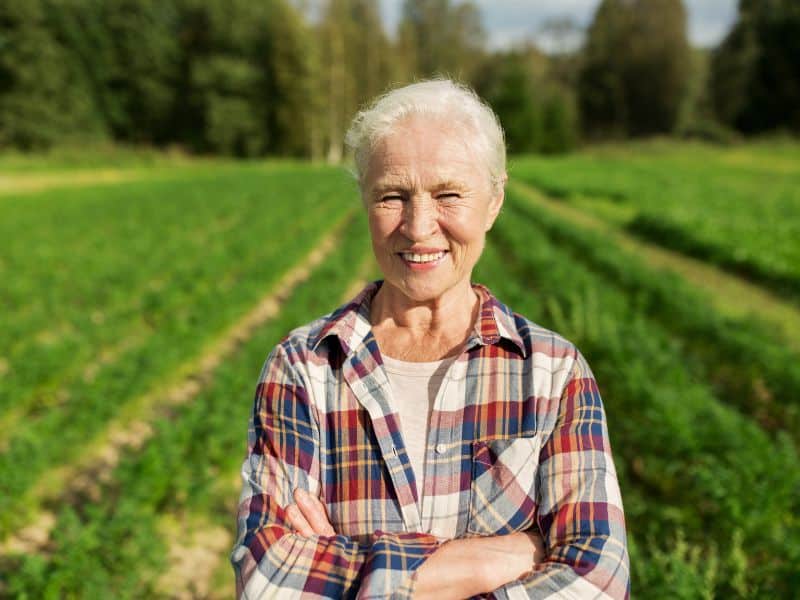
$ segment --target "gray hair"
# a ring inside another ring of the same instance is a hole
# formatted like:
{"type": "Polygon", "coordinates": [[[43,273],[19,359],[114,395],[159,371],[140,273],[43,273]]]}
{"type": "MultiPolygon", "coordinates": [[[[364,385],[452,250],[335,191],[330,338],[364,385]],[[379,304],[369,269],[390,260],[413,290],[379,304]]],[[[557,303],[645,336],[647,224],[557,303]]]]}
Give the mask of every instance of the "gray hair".
{"type": "Polygon", "coordinates": [[[487,166],[491,184],[495,189],[502,188],[506,178],[506,151],[504,133],[497,117],[490,107],[480,99],[471,88],[447,79],[432,79],[397,88],[379,97],[355,116],[345,137],[345,144],[353,154],[355,165],[355,175],[362,189],[371,153],[378,142],[406,117],[413,115],[431,116],[462,127],[471,133],[470,143],[487,166]]]}

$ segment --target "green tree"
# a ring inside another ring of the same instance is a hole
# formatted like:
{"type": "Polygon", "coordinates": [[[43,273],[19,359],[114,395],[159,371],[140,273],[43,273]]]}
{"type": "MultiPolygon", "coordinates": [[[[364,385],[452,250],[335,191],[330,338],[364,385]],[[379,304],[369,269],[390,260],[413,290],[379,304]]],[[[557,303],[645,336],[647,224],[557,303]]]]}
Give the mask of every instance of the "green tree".
{"type": "Polygon", "coordinates": [[[578,125],[574,94],[560,82],[560,74],[552,58],[545,55],[533,46],[526,46],[511,51],[495,53],[485,61],[476,79],[476,87],[480,95],[488,101],[498,116],[504,129],[508,150],[512,153],[536,152],[551,153],[565,152],[574,148],[578,140],[578,125]]]}
{"type": "Polygon", "coordinates": [[[398,30],[398,46],[403,61],[405,78],[429,77],[440,74],[471,82],[483,55],[486,36],[478,8],[471,2],[454,4],[449,0],[405,0],[398,30]]]}
{"type": "Polygon", "coordinates": [[[260,36],[255,59],[261,66],[262,85],[258,90],[258,103],[266,106],[266,124],[269,138],[268,149],[273,154],[308,156],[310,140],[309,128],[313,104],[308,100],[313,92],[312,54],[310,49],[312,45],[312,32],[298,11],[286,0],[270,0],[263,3],[267,14],[265,21],[266,25],[260,36]]]}
{"type": "Polygon", "coordinates": [[[536,91],[536,80],[530,64],[536,59],[528,52],[514,51],[496,54],[486,61],[478,78],[477,91],[490,104],[500,120],[503,127],[509,152],[516,153],[532,152],[538,149],[541,133],[541,118],[536,91]]]}
{"type": "Polygon", "coordinates": [[[315,77],[316,92],[314,96],[317,102],[314,123],[318,133],[320,149],[314,154],[321,154],[321,147],[325,145],[327,161],[336,163],[341,160],[343,152],[343,140],[345,129],[360,105],[370,100],[386,89],[395,76],[396,68],[391,45],[385,33],[376,3],[370,0],[327,0],[323,17],[318,29],[318,59],[315,77]]]}
{"type": "Polygon", "coordinates": [[[751,133],[784,127],[800,133],[800,4],[793,0],[739,0],[739,20],[713,55],[710,80],[711,94],[718,119],[747,133],[751,133]]]}
{"type": "Polygon", "coordinates": [[[540,152],[551,154],[568,152],[576,147],[579,135],[579,127],[576,100],[571,90],[558,86],[551,86],[545,94],[542,105],[541,130],[541,141],[539,147],[540,152]]]}
{"type": "Polygon", "coordinates": [[[643,135],[672,132],[675,128],[691,73],[691,56],[686,31],[686,13],[681,0],[602,0],[587,33],[583,64],[578,83],[581,119],[586,131],[594,135],[643,135]]]}
{"type": "MultiPolygon", "coordinates": [[[[170,118],[174,107],[180,48],[175,35],[179,15],[173,3],[159,0],[120,0],[113,2],[93,0],[91,8],[103,16],[106,34],[112,41],[111,67],[106,88],[114,96],[119,109],[119,118],[110,117],[110,125],[117,138],[130,141],[158,143],[170,141],[172,134],[170,118]]],[[[90,65],[95,57],[86,57],[85,64],[90,65]]]]}
{"type": "Polygon", "coordinates": [[[0,147],[12,146],[27,150],[44,148],[67,138],[83,139],[104,136],[104,125],[96,115],[90,85],[74,54],[57,37],[48,4],[41,0],[5,0],[0,6],[0,147]]]}
{"type": "Polygon", "coordinates": [[[244,0],[184,0],[181,9],[179,36],[182,44],[179,92],[175,112],[184,117],[176,119],[182,138],[193,147],[200,150],[250,156],[264,153],[302,155],[308,152],[308,104],[310,68],[307,49],[310,42],[305,24],[295,9],[284,0],[271,0],[255,3],[244,0]]]}
{"type": "Polygon", "coordinates": [[[104,122],[115,138],[126,141],[158,143],[169,140],[172,134],[170,118],[173,111],[179,55],[179,47],[175,36],[178,13],[173,3],[154,0],[121,0],[111,3],[100,0],[62,0],[48,2],[48,11],[53,32],[75,57],[91,86],[91,97],[104,122]]]}

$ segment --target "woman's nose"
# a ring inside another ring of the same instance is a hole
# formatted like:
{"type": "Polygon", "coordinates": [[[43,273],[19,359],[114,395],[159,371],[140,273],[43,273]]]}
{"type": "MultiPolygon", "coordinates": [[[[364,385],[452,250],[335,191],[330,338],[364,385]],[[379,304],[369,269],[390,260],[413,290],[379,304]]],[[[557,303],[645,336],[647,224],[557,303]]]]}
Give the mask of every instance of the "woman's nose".
{"type": "Polygon", "coordinates": [[[405,204],[403,219],[404,234],[410,239],[416,241],[421,241],[431,237],[438,227],[436,210],[431,199],[412,199],[405,204]]]}

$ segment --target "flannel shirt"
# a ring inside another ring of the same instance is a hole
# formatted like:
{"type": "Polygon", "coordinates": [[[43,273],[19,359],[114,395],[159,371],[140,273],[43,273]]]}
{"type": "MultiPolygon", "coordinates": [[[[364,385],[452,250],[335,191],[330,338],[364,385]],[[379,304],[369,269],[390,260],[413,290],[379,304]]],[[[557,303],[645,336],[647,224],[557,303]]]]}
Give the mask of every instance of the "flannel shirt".
{"type": "Polygon", "coordinates": [[[240,598],[409,598],[413,593],[414,573],[445,539],[503,534],[532,529],[543,536],[548,557],[527,578],[508,584],[488,595],[494,598],[628,598],[629,569],[623,508],[610,447],[603,405],[591,370],[578,350],[565,339],[512,312],[481,285],[473,285],[482,302],[475,328],[442,385],[458,385],[459,395],[439,393],[434,402],[427,443],[424,487],[414,476],[369,318],[371,300],[382,282],[370,283],[355,299],[330,314],[290,333],[267,357],[257,384],[238,514],[238,535],[231,557],[240,598]],[[321,497],[337,535],[302,537],[291,529],[285,511],[297,486],[321,497]],[[443,404],[454,396],[461,398],[456,405],[443,404]]]}

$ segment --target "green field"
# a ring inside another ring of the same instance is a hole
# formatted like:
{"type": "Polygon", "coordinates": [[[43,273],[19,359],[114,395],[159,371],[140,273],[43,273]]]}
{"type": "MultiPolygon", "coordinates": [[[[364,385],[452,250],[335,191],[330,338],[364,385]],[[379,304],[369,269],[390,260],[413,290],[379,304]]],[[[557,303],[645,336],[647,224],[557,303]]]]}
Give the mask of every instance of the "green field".
{"type": "MultiPolygon", "coordinates": [[[[233,539],[240,464],[257,375],[268,350],[290,329],[333,308],[375,271],[354,185],[343,169],[295,163],[232,163],[123,152],[109,157],[0,157],[0,507],[0,597],[39,598],[118,598],[231,597],[233,581],[227,558],[233,539]],[[273,312],[255,310],[267,299],[273,312]]],[[[507,202],[474,275],[517,311],[573,340],[589,359],[603,394],[628,519],[633,598],[790,598],[800,591],[800,353],[794,336],[800,293],[800,146],[786,142],[722,148],[652,141],[634,146],[603,147],[562,158],[520,157],[513,160],[507,202]]]]}
{"type": "Polygon", "coordinates": [[[514,161],[512,174],[533,186],[613,221],[642,237],[711,262],[764,285],[795,300],[800,299],[800,221],[797,217],[800,203],[800,147],[794,144],[774,142],[722,149],[696,144],[680,144],[664,141],[630,146],[609,146],[590,153],[558,159],[527,158],[514,161]]]}

